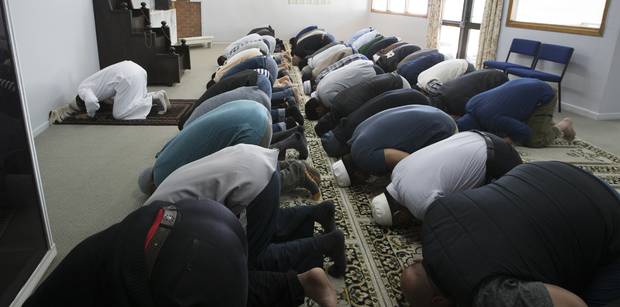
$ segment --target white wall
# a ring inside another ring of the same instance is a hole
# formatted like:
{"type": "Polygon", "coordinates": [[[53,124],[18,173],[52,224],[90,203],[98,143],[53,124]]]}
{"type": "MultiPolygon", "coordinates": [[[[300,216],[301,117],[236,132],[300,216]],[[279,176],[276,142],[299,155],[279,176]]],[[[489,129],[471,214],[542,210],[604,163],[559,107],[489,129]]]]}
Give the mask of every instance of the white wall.
{"type": "Polygon", "coordinates": [[[246,0],[217,0],[204,2],[205,10],[203,15],[204,35],[213,35],[216,42],[231,42],[245,35],[252,28],[270,24],[276,31],[276,36],[286,41],[307,25],[318,25],[333,34],[339,40],[346,40],[357,30],[367,25],[369,10],[369,2],[364,0],[332,0],[330,4],[324,5],[289,5],[287,0],[262,0],[258,1],[246,0]]]}
{"type": "MultiPolygon", "coordinates": [[[[563,105],[568,109],[593,118],[607,119],[614,116],[607,112],[620,112],[617,100],[613,101],[614,96],[608,97],[605,93],[609,90],[618,90],[618,82],[610,82],[610,69],[615,55],[617,63],[620,50],[616,47],[620,30],[620,4],[615,1],[611,1],[604,36],[600,37],[534,30],[510,27],[505,27],[508,6],[506,1],[497,57],[499,61],[504,60],[513,38],[523,38],[541,41],[541,42],[569,46],[576,49],[562,84],[562,97],[563,105]]],[[[556,67],[546,66],[543,70],[555,71],[556,67]]],[[[618,80],[617,71],[616,67],[616,80],[618,80]]],[[[615,64],[620,66],[620,62],[615,64]]]]}
{"type": "Polygon", "coordinates": [[[421,48],[425,48],[426,44],[426,31],[428,22],[426,18],[420,17],[387,14],[381,13],[369,13],[368,25],[372,26],[385,36],[395,36],[400,37],[403,41],[420,46],[421,48]]]}
{"type": "Polygon", "coordinates": [[[82,80],[99,69],[98,57],[92,1],[52,0],[8,0],[8,10],[12,19],[15,38],[16,50],[21,68],[22,81],[30,114],[30,122],[36,136],[47,128],[48,116],[49,111],[68,102],[75,97],[78,84],[82,80]]]}

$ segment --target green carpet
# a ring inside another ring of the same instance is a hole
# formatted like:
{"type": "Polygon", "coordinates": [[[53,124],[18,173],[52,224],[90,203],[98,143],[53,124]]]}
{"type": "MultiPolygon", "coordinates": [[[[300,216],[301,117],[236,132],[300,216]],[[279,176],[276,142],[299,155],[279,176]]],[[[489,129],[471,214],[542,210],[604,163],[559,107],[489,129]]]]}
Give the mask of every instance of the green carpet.
{"type": "MultiPolygon", "coordinates": [[[[320,141],[313,129],[315,122],[306,121],[305,128],[310,154],[308,161],[320,171],[322,177],[321,190],[323,200],[333,200],[337,208],[336,214],[337,224],[346,236],[348,268],[344,279],[331,279],[339,292],[339,306],[391,306],[406,305],[400,290],[400,277],[402,268],[407,266],[413,259],[422,257],[422,250],[419,226],[408,229],[397,229],[378,226],[371,219],[370,203],[372,198],[381,193],[381,186],[388,183],[389,178],[380,178],[371,185],[343,188],[337,186],[331,170],[331,165],[335,160],[328,157],[322,148],[320,141]]],[[[620,158],[581,140],[570,143],[558,139],[554,145],[541,149],[517,148],[525,161],[556,160],[572,163],[595,174],[616,188],[620,189],[620,158]]],[[[290,71],[296,87],[301,84],[299,71],[295,68],[290,71]]],[[[284,200],[286,206],[300,205],[307,202],[297,199],[284,200]]],[[[297,157],[288,152],[290,158],[297,157]]],[[[313,306],[309,300],[306,305],[313,306]]]]}

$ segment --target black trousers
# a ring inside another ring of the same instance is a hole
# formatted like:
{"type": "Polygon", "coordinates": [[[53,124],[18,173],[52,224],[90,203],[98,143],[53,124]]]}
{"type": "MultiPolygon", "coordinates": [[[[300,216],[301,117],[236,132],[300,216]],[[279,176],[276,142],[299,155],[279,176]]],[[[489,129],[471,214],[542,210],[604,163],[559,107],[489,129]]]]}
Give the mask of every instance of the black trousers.
{"type": "Polygon", "coordinates": [[[297,274],[314,268],[323,266],[323,255],[315,238],[313,238],[316,206],[307,205],[289,208],[279,208],[280,181],[279,170],[274,173],[269,183],[257,197],[252,201],[247,210],[247,225],[249,278],[248,306],[296,306],[304,302],[304,291],[297,278],[297,274]]]}
{"type": "Polygon", "coordinates": [[[523,163],[523,162],[520,156],[513,146],[509,144],[501,138],[493,134],[486,132],[475,131],[483,136],[487,145],[486,179],[488,183],[501,177],[518,165],[523,163]]]}

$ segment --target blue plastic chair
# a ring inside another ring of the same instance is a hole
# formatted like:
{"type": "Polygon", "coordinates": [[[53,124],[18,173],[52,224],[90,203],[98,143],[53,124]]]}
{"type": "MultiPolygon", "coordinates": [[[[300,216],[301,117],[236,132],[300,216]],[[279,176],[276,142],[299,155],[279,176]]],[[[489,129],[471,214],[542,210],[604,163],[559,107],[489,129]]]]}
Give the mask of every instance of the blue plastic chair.
{"type": "Polygon", "coordinates": [[[544,81],[558,83],[558,112],[561,112],[561,83],[573,54],[574,48],[564,46],[549,44],[542,44],[532,69],[522,68],[511,68],[507,69],[507,73],[521,77],[530,78],[535,78],[544,81]],[[564,65],[562,72],[560,75],[549,73],[543,71],[535,70],[536,67],[540,60],[548,61],[558,63],[564,65]]]}
{"type": "Polygon", "coordinates": [[[484,68],[492,68],[501,70],[505,72],[509,68],[522,68],[526,69],[529,67],[522,65],[508,62],[510,57],[511,53],[515,53],[530,56],[532,57],[532,63],[529,68],[534,68],[536,59],[541,43],[538,41],[523,39],[514,38],[512,42],[507,56],[505,62],[497,61],[486,61],[482,64],[484,68]]]}

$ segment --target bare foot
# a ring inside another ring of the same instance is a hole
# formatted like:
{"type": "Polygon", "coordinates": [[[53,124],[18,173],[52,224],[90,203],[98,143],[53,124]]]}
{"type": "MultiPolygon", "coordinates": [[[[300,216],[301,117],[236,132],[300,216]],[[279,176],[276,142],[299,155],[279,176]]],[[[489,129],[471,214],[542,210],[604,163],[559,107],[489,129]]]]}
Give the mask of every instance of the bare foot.
{"type": "Polygon", "coordinates": [[[324,270],[320,268],[315,268],[297,275],[297,276],[304,290],[305,295],[321,306],[326,307],[334,307],[337,303],[337,295],[335,290],[330,283],[324,270]]]}
{"type": "Polygon", "coordinates": [[[289,76],[284,76],[282,77],[276,80],[279,82],[292,82],[292,81],[289,76]]]}
{"type": "Polygon", "coordinates": [[[562,133],[563,134],[563,138],[570,142],[574,140],[576,136],[576,133],[574,129],[572,119],[570,118],[564,118],[564,119],[557,123],[556,126],[562,133]]]}
{"type": "Polygon", "coordinates": [[[279,87],[292,86],[292,83],[289,81],[282,81],[278,80],[274,83],[274,87],[279,87]]]}

